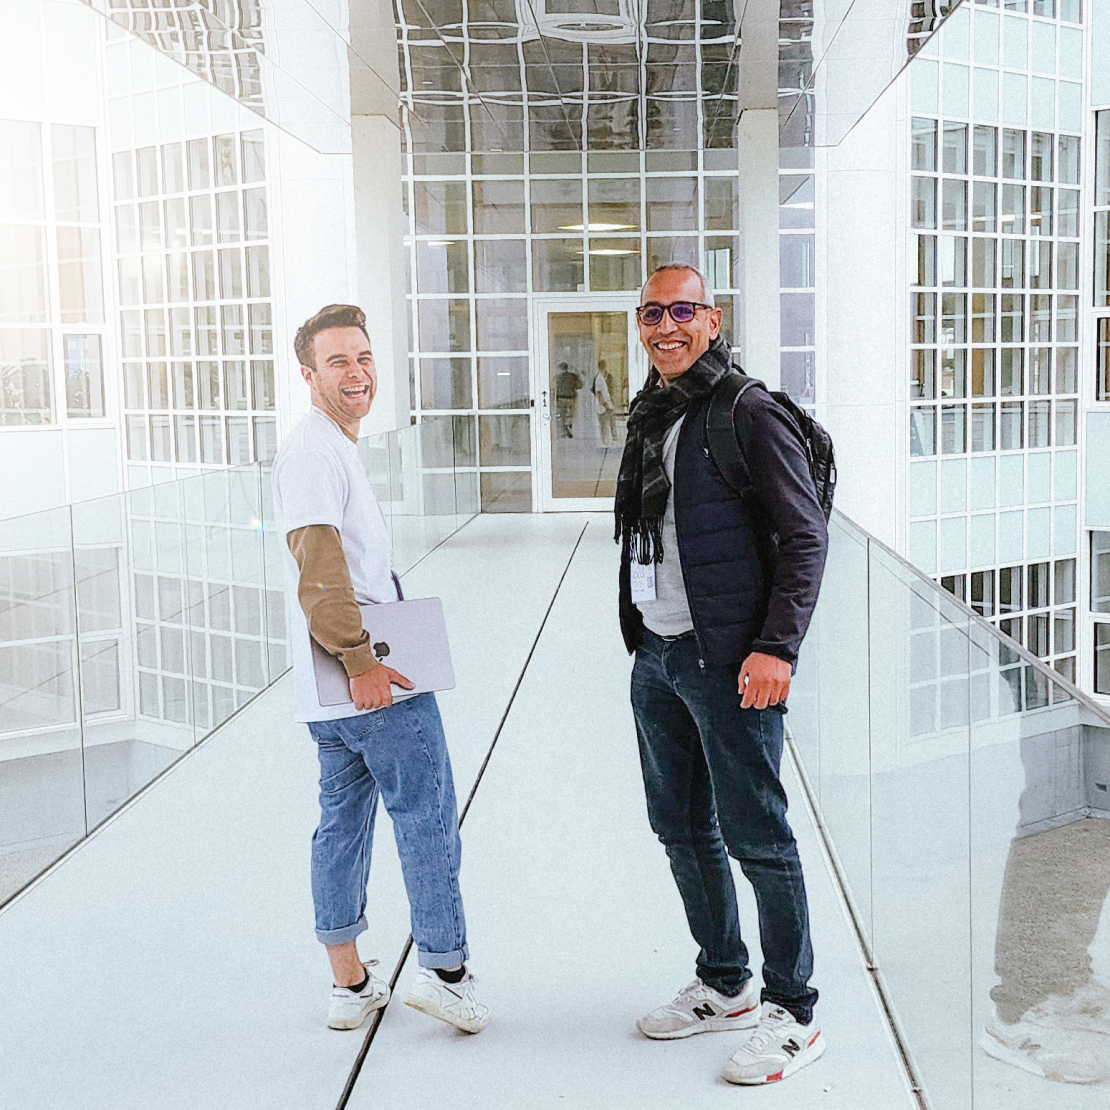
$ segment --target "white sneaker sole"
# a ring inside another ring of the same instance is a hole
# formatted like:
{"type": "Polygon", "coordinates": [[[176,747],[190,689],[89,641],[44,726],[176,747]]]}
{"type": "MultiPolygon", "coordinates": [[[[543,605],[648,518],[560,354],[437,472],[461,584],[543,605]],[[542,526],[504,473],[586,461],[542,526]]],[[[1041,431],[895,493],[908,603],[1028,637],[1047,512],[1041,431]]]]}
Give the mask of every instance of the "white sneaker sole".
{"type": "Polygon", "coordinates": [[[441,1006],[434,1000],[418,994],[410,993],[403,1001],[407,1005],[427,1015],[438,1019],[467,1033],[476,1034],[486,1027],[488,1019],[468,1018],[456,1014],[441,1006]]]}
{"type": "Polygon", "coordinates": [[[336,1030],[352,1030],[360,1027],[371,1013],[384,1007],[390,999],[388,988],[386,993],[378,998],[368,1000],[366,1004],[358,1014],[347,1017],[328,1018],[328,1028],[336,1030]]]}
{"type": "Polygon", "coordinates": [[[1078,1085],[1089,1085],[1101,1082],[1107,1077],[1103,1074],[1090,1073],[1081,1075],[1048,1069],[1039,1065],[1027,1055],[1010,1047],[998,1039],[988,1031],[984,1031],[979,1042],[980,1048],[989,1056],[998,1061],[1044,1079],[1078,1085]]]}
{"type": "Polygon", "coordinates": [[[700,1020],[696,1023],[673,1030],[651,1031],[644,1026],[642,1018],[637,1020],[637,1028],[644,1036],[654,1040],[666,1040],[681,1039],[704,1032],[725,1031],[741,1031],[753,1028],[759,1023],[760,1007],[757,1001],[751,1008],[735,1018],[715,1018],[700,1020]]]}
{"type": "Polygon", "coordinates": [[[778,1072],[755,1077],[744,1075],[735,1067],[731,1058],[722,1071],[722,1076],[727,1082],[739,1085],[763,1085],[783,1080],[817,1059],[824,1054],[827,1046],[822,1032],[818,1031],[815,1038],[809,1045],[778,1072]]]}

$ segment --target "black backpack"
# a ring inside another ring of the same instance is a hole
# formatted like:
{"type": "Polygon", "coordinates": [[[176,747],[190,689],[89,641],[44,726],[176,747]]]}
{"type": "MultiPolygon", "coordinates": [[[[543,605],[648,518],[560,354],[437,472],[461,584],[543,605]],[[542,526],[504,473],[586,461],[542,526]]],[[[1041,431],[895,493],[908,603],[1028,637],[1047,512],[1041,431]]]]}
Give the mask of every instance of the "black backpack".
{"type": "MultiPolygon", "coordinates": [[[[727,484],[745,500],[758,495],[748,466],[735,417],[736,409],[745,393],[752,388],[766,389],[764,383],[748,376],[735,367],[715,386],[706,411],[706,438],[711,460],[727,484]]],[[[777,404],[789,413],[807,459],[817,498],[827,522],[831,514],[837,475],[832,439],[828,432],[785,393],[780,391],[767,391],[777,404]]]]}

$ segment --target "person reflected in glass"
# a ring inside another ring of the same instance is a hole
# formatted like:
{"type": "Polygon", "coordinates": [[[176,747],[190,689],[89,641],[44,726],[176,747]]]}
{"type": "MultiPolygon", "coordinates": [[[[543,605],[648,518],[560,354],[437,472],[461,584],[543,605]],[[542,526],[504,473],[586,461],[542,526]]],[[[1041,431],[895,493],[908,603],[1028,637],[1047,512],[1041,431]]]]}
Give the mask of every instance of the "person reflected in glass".
{"type": "MultiPolygon", "coordinates": [[[[1054,827],[1061,788],[1059,733],[1022,738],[1021,756],[1026,778],[1019,805],[1019,826],[1008,853],[1000,902],[995,948],[995,971],[1001,981],[990,990],[993,1008],[979,1044],[989,1056],[1027,1072],[1060,1082],[1087,1084],[1110,1081],[1110,990],[1095,974],[1092,951],[1110,888],[1110,820],[1089,817],[1054,827]]],[[[1100,790],[1083,760],[1079,793],[1087,799],[1100,790]]]]}
{"type": "Polygon", "coordinates": [[[560,362],[555,380],[556,417],[559,436],[566,438],[573,438],[573,426],[576,413],[578,391],[583,388],[582,377],[572,370],[567,362],[560,362]]]}
{"type": "Polygon", "coordinates": [[[705,417],[711,394],[732,369],[730,349],[720,333],[722,314],[703,275],[687,265],[668,265],[654,272],[645,285],[637,313],[639,336],[652,365],[646,384],[631,404],[615,499],[616,537],[621,546],[619,609],[624,644],[635,658],[630,687],[650,824],[666,850],[698,951],[695,980],[672,1000],[639,1019],[637,1028],[650,1039],[671,1040],[709,1031],[744,1031],[745,1038],[721,1073],[730,1083],[761,1084],[783,1078],[820,1057],[826,1045],[813,1011],[818,995],[809,983],[813,965],[806,892],[796,844],[786,816],[787,799],[779,776],[786,700],[797,655],[817,598],[827,550],[827,530],[795,420],[763,388],[749,387],[737,407],[745,426],[742,448],[758,490],[758,503],[741,497],[721,478],[709,454],[705,417]],[[764,963],[762,991],[757,987],[741,935],[730,854],[755,890],[764,963]]]}
{"type": "Polygon", "coordinates": [[[602,447],[611,447],[615,441],[614,426],[615,409],[612,401],[605,360],[600,360],[591,387],[591,392],[594,399],[598,432],[602,447]]]}

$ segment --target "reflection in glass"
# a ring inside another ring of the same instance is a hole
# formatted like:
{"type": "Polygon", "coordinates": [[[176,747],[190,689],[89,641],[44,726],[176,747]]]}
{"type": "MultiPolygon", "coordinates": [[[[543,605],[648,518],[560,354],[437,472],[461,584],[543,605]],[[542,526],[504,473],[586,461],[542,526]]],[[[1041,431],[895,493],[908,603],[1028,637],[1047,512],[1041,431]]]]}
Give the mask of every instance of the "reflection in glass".
{"type": "Polygon", "coordinates": [[[623,312],[597,312],[593,313],[550,313],[548,317],[549,355],[549,396],[555,400],[548,420],[551,449],[551,496],[557,498],[608,498],[614,495],[617,470],[623,445],[629,395],[628,316],[623,312]]]}

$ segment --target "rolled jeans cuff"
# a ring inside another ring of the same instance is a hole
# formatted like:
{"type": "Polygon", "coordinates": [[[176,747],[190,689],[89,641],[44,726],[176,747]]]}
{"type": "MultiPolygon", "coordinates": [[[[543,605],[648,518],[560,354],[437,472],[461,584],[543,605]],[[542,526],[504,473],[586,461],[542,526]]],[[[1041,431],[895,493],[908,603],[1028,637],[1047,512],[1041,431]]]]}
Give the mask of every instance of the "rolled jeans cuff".
{"type": "Polygon", "coordinates": [[[324,945],[333,946],[344,944],[353,940],[368,928],[366,918],[363,914],[355,923],[341,928],[329,930],[316,930],[317,939],[324,945]]]}
{"type": "Polygon", "coordinates": [[[418,951],[418,962],[420,967],[431,969],[444,969],[456,967],[464,963],[469,957],[468,946],[464,943],[462,947],[447,953],[437,953],[418,951]]]}

